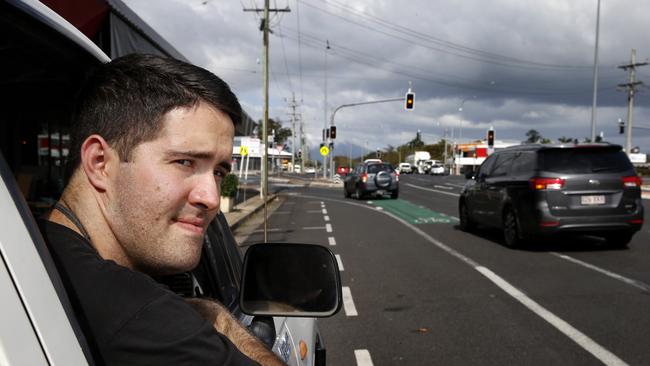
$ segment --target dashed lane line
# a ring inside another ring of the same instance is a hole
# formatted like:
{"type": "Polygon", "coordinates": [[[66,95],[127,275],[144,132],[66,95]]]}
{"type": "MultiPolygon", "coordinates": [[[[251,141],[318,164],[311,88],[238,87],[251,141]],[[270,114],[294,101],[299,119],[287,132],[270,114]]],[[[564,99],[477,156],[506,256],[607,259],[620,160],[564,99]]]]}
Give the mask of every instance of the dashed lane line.
{"type": "Polygon", "coordinates": [[[338,254],[335,255],[339,269],[339,271],[344,271],[344,268],[340,255],[338,254]]]}
{"type": "Polygon", "coordinates": [[[327,233],[328,232],[332,232],[332,228],[331,224],[327,223],[325,227],[327,233]]]}
{"type": "Polygon", "coordinates": [[[358,366],[373,366],[373,364],[369,351],[365,349],[361,349],[359,350],[355,350],[354,352],[357,365],[358,366]]]}
{"type": "Polygon", "coordinates": [[[336,245],[336,241],[334,237],[328,237],[328,241],[330,246],[334,246],[336,245]]]}
{"type": "Polygon", "coordinates": [[[354,316],[358,316],[358,315],[352,296],[350,288],[351,287],[343,286],[342,289],[343,305],[345,314],[349,317],[354,316]]]}
{"type": "Polygon", "coordinates": [[[325,215],[328,213],[326,209],[322,209],[322,213],[325,215]]]}
{"type": "Polygon", "coordinates": [[[638,280],[631,279],[613,272],[607,270],[586,262],[577,259],[570,256],[554,252],[551,252],[550,254],[584,267],[595,271],[617,280],[646,292],[650,292],[650,285],[638,280]]]}
{"type": "Polygon", "coordinates": [[[325,217],[324,215],[324,221],[330,221],[330,217],[326,215],[325,217]]]}

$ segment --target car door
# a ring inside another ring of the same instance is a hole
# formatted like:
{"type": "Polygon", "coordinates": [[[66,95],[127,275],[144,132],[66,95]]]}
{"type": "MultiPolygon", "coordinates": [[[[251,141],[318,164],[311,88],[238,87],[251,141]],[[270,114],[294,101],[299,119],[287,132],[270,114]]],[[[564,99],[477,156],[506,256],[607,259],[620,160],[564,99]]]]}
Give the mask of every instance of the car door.
{"type": "Polygon", "coordinates": [[[484,182],[484,188],[482,192],[484,193],[485,204],[484,211],[488,224],[492,226],[501,226],[503,207],[507,200],[508,196],[508,187],[511,180],[509,173],[513,160],[515,156],[515,152],[506,151],[497,155],[493,166],[489,175],[484,182]]]}
{"type": "Polygon", "coordinates": [[[485,180],[489,175],[496,159],[496,155],[492,155],[487,158],[479,168],[474,178],[475,182],[471,182],[466,189],[466,203],[472,217],[479,223],[485,223],[486,219],[486,215],[485,211],[487,208],[487,186],[485,180]]]}

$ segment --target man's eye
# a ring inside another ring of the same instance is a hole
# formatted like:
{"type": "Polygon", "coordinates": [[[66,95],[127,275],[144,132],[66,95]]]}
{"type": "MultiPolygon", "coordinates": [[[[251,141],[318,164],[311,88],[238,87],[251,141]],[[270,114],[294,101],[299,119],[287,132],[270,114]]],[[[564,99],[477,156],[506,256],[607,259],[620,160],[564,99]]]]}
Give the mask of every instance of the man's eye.
{"type": "Polygon", "coordinates": [[[182,165],[186,167],[191,167],[192,165],[192,161],[190,160],[185,159],[182,159],[175,161],[177,164],[182,165]]]}
{"type": "Polygon", "coordinates": [[[221,170],[215,170],[214,173],[215,176],[221,178],[225,177],[226,174],[227,176],[227,173],[221,170]]]}

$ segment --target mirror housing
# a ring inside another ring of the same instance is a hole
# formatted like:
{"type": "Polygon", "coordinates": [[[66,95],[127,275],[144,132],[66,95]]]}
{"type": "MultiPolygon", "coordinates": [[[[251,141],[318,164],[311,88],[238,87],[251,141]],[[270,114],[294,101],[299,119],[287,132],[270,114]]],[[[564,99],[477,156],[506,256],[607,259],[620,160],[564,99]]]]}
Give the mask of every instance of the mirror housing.
{"type": "Polygon", "coordinates": [[[328,317],[337,313],[341,308],[342,300],[340,275],[336,259],[329,249],[318,245],[282,243],[259,243],[251,246],[247,249],[244,260],[240,296],[240,308],[245,314],[259,316],[317,317],[328,317]]]}

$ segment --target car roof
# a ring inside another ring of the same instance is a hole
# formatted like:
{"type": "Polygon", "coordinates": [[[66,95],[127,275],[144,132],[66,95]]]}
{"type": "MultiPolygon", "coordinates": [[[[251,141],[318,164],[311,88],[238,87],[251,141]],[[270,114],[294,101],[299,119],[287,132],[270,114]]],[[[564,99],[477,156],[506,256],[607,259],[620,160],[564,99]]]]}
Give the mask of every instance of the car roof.
{"type": "Polygon", "coordinates": [[[512,151],[537,151],[546,150],[569,149],[599,149],[616,150],[614,151],[622,150],[622,146],[616,144],[606,143],[572,143],[550,144],[536,144],[525,144],[512,146],[502,149],[495,151],[495,153],[501,152],[512,151]]]}

